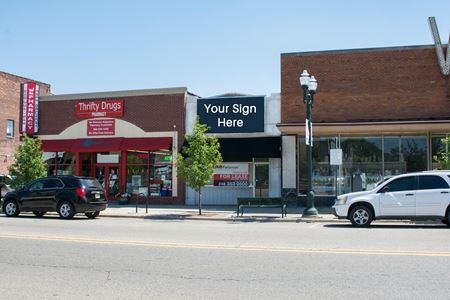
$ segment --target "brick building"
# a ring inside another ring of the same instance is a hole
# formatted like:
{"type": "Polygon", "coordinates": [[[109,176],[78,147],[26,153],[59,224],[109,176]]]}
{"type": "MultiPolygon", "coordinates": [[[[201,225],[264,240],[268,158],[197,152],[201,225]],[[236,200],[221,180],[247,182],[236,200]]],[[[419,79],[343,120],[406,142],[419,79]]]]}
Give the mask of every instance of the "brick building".
{"type": "Polygon", "coordinates": [[[168,88],[164,89],[155,89],[60,95],[41,97],[40,122],[39,136],[43,142],[44,158],[49,166],[49,174],[70,174],[96,177],[104,186],[110,200],[120,192],[139,193],[150,196],[151,203],[172,204],[184,204],[184,184],[177,178],[176,163],[177,153],[181,147],[185,130],[185,104],[187,99],[198,98],[184,88],[168,88]]]}
{"type": "Polygon", "coordinates": [[[312,52],[289,53],[281,54],[281,122],[278,127],[282,133],[283,157],[283,192],[304,194],[306,187],[305,113],[306,108],[302,101],[303,95],[299,81],[299,74],[305,69],[316,77],[319,84],[312,111],[313,129],[313,188],[316,194],[324,196],[371,188],[384,177],[406,172],[431,169],[435,167],[432,157],[440,148],[440,139],[450,133],[450,87],[448,77],[441,74],[434,45],[312,52]],[[343,165],[336,167],[330,165],[330,151],[335,147],[343,150],[343,165]]]}
{"type": "Polygon", "coordinates": [[[8,174],[8,167],[14,163],[14,155],[16,148],[20,142],[19,125],[20,96],[21,92],[21,83],[34,82],[40,85],[40,96],[50,95],[50,85],[45,83],[7,73],[0,71],[0,103],[1,107],[0,114],[0,174],[8,174]]]}

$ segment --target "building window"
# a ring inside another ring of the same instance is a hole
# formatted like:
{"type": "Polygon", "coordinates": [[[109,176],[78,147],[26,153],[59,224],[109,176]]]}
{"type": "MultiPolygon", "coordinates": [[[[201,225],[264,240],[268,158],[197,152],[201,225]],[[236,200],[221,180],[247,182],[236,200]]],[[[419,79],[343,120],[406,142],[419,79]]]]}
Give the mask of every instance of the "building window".
{"type": "Polygon", "coordinates": [[[9,120],[8,118],[6,128],[6,137],[11,138],[15,137],[14,136],[14,120],[9,120]]]}
{"type": "MultiPolygon", "coordinates": [[[[339,194],[373,189],[382,178],[410,172],[427,170],[428,153],[427,136],[373,136],[371,137],[318,137],[314,138],[312,170],[312,182],[314,193],[319,196],[332,196],[339,194]],[[341,166],[331,166],[329,157],[330,149],[338,148],[339,144],[343,154],[341,166]]],[[[305,140],[301,137],[299,141],[299,194],[306,194],[308,188],[306,151],[305,140]]],[[[440,140],[436,137],[432,140],[434,149],[438,148],[440,140]]]]}

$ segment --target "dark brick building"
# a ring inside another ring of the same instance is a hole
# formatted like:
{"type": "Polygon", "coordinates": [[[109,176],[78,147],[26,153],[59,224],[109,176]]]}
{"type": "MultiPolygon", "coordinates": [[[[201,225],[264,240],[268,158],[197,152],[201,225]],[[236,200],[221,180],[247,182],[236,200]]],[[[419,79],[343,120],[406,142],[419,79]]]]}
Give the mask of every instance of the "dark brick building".
{"type": "Polygon", "coordinates": [[[450,91],[449,78],[441,74],[434,45],[295,53],[281,54],[281,123],[279,127],[283,135],[284,157],[283,172],[283,186],[286,192],[297,190],[300,194],[304,192],[306,176],[305,143],[305,106],[302,101],[303,95],[299,81],[299,76],[304,69],[317,78],[319,83],[312,113],[314,142],[313,147],[313,181],[315,192],[322,195],[327,195],[370,188],[383,177],[411,171],[426,170],[436,167],[432,157],[440,147],[440,139],[450,133],[450,91]],[[330,151],[335,147],[343,150],[343,164],[336,168],[330,165],[330,151]],[[292,159],[298,163],[292,165],[292,159]]]}
{"type": "Polygon", "coordinates": [[[19,118],[21,86],[21,83],[34,82],[40,85],[40,96],[50,95],[50,85],[45,83],[7,73],[0,71],[0,103],[1,107],[0,112],[0,174],[8,174],[8,168],[14,161],[14,155],[16,148],[20,142],[19,125],[19,118]]]}
{"type": "Polygon", "coordinates": [[[44,157],[49,166],[49,174],[72,174],[96,177],[104,186],[111,200],[118,192],[140,193],[150,196],[151,203],[184,204],[184,184],[177,178],[176,163],[177,153],[183,143],[183,135],[185,131],[185,104],[188,98],[197,98],[184,88],[169,88],[165,89],[157,89],[61,95],[41,97],[41,108],[39,137],[43,140],[44,157]]]}

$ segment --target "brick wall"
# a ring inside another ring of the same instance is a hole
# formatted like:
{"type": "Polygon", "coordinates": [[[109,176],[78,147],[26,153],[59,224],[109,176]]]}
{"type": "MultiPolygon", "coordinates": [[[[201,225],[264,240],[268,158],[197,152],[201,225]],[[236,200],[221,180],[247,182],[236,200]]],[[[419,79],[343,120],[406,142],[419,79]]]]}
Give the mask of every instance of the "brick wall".
{"type": "Polygon", "coordinates": [[[319,83],[313,110],[313,122],[345,122],[368,121],[450,119],[450,113],[449,80],[441,75],[436,56],[434,46],[417,46],[413,47],[383,48],[374,49],[283,54],[281,56],[281,123],[303,123],[305,116],[305,106],[302,101],[303,93],[299,84],[299,76],[303,69],[307,69],[309,73],[315,76],[319,83]]]}
{"type": "MultiPolygon", "coordinates": [[[[26,82],[33,80],[6,73],[0,71],[0,107],[1,105],[0,114],[0,174],[8,174],[8,168],[14,161],[14,155],[16,148],[20,143],[19,124],[20,96],[20,84],[26,82]],[[6,124],[8,119],[10,120],[14,120],[14,138],[6,138],[6,124]],[[7,155],[6,162],[5,161],[5,155],[7,155]]],[[[45,96],[50,95],[50,85],[46,83],[36,82],[40,84],[40,95],[45,96]]]]}
{"type": "MultiPolygon", "coordinates": [[[[180,150],[184,140],[185,125],[184,116],[184,108],[185,94],[166,94],[164,95],[155,95],[137,96],[117,97],[124,100],[124,116],[119,118],[135,125],[148,132],[174,131],[174,124],[178,133],[178,150],[180,150]]],[[[60,134],[63,130],[80,121],[76,116],[75,111],[75,104],[82,100],[57,100],[55,101],[44,101],[40,103],[40,111],[42,112],[40,120],[41,124],[39,132],[40,135],[55,135],[60,134]]],[[[178,197],[151,197],[151,204],[184,204],[185,192],[184,182],[179,177],[178,182],[178,197]]],[[[82,101],[97,101],[100,99],[84,99],[82,101]]]]}

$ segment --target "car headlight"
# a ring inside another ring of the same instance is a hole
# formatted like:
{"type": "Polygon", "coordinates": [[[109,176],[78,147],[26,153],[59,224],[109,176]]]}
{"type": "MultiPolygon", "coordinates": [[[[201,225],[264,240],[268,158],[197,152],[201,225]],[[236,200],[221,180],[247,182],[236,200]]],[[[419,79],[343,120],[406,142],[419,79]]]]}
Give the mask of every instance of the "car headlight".
{"type": "Polygon", "coordinates": [[[349,196],[340,195],[342,196],[338,196],[335,202],[335,205],[345,205],[347,201],[348,197],[349,196]]]}

